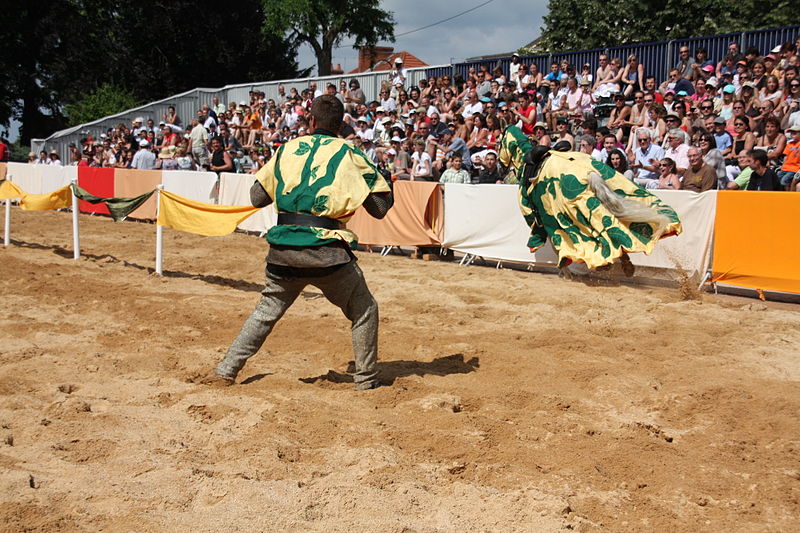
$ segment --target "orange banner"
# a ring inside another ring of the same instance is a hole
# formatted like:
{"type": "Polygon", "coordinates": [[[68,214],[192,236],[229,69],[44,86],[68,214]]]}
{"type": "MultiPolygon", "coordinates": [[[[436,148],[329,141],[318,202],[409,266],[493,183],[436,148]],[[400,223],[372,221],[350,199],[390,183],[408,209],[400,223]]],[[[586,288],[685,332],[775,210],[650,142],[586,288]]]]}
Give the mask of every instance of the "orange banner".
{"type": "MultiPolygon", "coordinates": [[[[162,182],[162,170],[154,170],[115,169],[114,176],[114,192],[117,197],[129,198],[136,197],[153,190],[162,182]]],[[[145,203],[130,214],[128,218],[140,219],[155,220],[157,212],[157,204],[156,195],[152,195],[145,203]]]]}
{"type": "Polygon", "coordinates": [[[7,165],[5,162],[1,162],[3,163],[0,163],[0,181],[4,180],[6,179],[7,171],[7,165]]]}
{"type": "Polygon", "coordinates": [[[737,191],[719,191],[717,201],[712,272],[714,281],[756,289],[796,293],[800,292],[800,235],[797,231],[797,215],[800,210],[800,194],[785,192],[737,191]]]}
{"type": "Polygon", "coordinates": [[[440,244],[443,234],[443,206],[441,189],[437,183],[418,181],[397,181],[394,185],[394,205],[385,218],[380,220],[371,217],[363,208],[359,208],[347,224],[348,228],[356,233],[359,244],[403,246],[427,246],[440,244]]]}

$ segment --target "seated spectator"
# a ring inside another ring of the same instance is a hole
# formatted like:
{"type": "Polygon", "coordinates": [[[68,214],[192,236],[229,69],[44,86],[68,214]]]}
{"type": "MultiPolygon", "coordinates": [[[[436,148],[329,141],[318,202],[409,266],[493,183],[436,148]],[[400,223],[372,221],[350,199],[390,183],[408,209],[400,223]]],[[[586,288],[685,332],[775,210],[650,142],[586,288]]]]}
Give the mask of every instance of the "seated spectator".
{"type": "Polygon", "coordinates": [[[620,149],[616,148],[611,151],[605,163],[610,167],[630,180],[633,181],[633,171],[629,169],[627,159],[620,149]]]}
{"type": "Polygon", "coordinates": [[[547,125],[543,122],[537,122],[534,126],[532,140],[535,140],[538,145],[550,147],[554,144],[551,138],[547,133],[547,125]]]}
{"type": "Polygon", "coordinates": [[[411,174],[411,181],[432,181],[433,177],[431,156],[425,151],[425,147],[426,143],[423,139],[419,138],[414,141],[414,152],[411,157],[413,164],[411,174]]]}
{"type": "Polygon", "coordinates": [[[750,152],[753,148],[755,144],[755,137],[749,130],[749,122],[746,117],[740,115],[734,119],[734,126],[736,134],[733,138],[733,144],[729,155],[726,161],[727,169],[727,173],[729,181],[735,178],[740,170],[738,164],[734,164],[733,161],[738,162],[738,157],[741,152],[750,152]]]}
{"type": "Polygon", "coordinates": [[[715,138],[713,134],[708,132],[701,133],[699,141],[699,147],[703,156],[703,161],[708,165],[715,170],[717,177],[717,189],[726,189],[728,181],[724,157],[720,151],[716,148],[715,138]]]}
{"type": "Polygon", "coordinates": [[[787,140],[785,135],[780,130],[780,121],[774,116],[767,116],[763,121],[763,127],[764,133],[756,139],[754,148],[766,150],[769,161],[768,166],[776,170],[782,165],[787,140]]]}
{"type": "Polygon", "coordinates": [[[630,54],[627,63],[623,70],[621,80],[623,87],[623,94],[627,97],[637,91],[642,90],[644,79],[644,67],[638,60],[636,55],[630,54]]]}
{"type": "Polygon", "coordinates": [[[652,188],[654,182],[658,180],[660,175],[659,164],[665,155],[663,148],[657,144],[653,143],[653,134],[651,130],[647,128],[638,128],[635,133],[637,144],[636,148],[631,151],[629,158],[632,162],[631,167],[635,172],[634,181],[639,185],[646,188],[652,188]]]}
{"type": "Polygon", "coordinates": [[[578,139],[580,152],[591,156],[593,151],[595,147],[595,140],[593,136],[584,134],[585,135],[579,135],[578,139]]]}
{"type": "Polygon", "coordinates": [[[680,177],[677,170],[675,161],[668,157],[666,157],[659,162],[660,175],[658,180],[655,184],[655,188],[671,190],[679,190],[681,187],[680,177]]]}
{"type": "Polygon", "coordinates": [[[497,161],[497,156],[495,152],[489,150],[482,159],[483,167],[479,173],[477,179],[477,184],[486,184],[503,183],[503,179],[497,161]]]}
{"type": "Polygon", "coordinates": [[[703,155],[700,148],[692,146],[688,150],[687,154],[689,166],[683,174],[682,189],[698,193],[717,188],[718,181],[716,171],[703,161],[703,155]]]}
{"type": "MultiPolygon", "coordinates": [[[[462,138],[454,136],[452,130],[448,128],[440,141],[431,141],[435,146],[441,149],[445,156],[452,153],[459,153],[462,157],[462,165],[468,170],[472,169],[471,155],[465,141],[462,138]]],[[[436,161],[437,171],[442,171],[444,165],[442,160],[436,161]]]]}
{"type": "Polygon", "coordinates": [[[571,151],[574,147],[574,138],[572,134],[568,131],[568,119],[565,117],[559,117],[556,121],[556,132],[552,139],[553,145],[561,141],[569,142],[570,147],[571,151]]]}
{"type": "Polygon", "coordinates": [[[787,190],[795,190],[791,186],[793,180],[797,172],[800,172],[800,125],[794,125],[786,130],[790,137],[788,144],[787,142],[783,152],[785,159],[777,174],[780,179],[780,185],[787,190]]]}
{"type": "Polygon", "coordinates": [[[221,140],[215,136],[210,143],[210,170],[217,173],[226,172],[233,172],[234,168],[233,161],[228,151],[224,150],[221,140]]]}
{"type": "Polygon", "coordinates": [[[691,52],[688,46],[682,44],[679,49],[679,58],[673,70],[677,71],[677,74],[684,79],[689,80],[693,80],[694,71],[697,64],[695,60],[691,56],[691,52]]]}
{"type": "Polygon", "coordinates": [[[450,166],[440,176],[439,183],[450,183],[471,184],[471,179],[468,171],[462,168],[462,159],[460,154],[454,153],[450,158],[450,166]]]}
{"type": "Polygon", "coordinates": [[[592,154],[592,157],[596,160],[605,163],[607,160],[610,154],[617,146],[617,141],[616,136],[607,132],[607,129],[606,132],[603,136],[602,143],[602,149],[595,149],[592,154]]]}
{"type": "Polygon", "coordinates": [[[678,128],[669,129],[667,136],[668,147],[665,151],[665,156],[675,162],[676,168],[676,172],[682,177],[689,166],[688,154],[689,146],[686,142],[686,133],[682,130],[678,128]]]}
{"type": "Polygon", "coordinates": [[[175,158],[179,170],[195,170],[196,168],[194,161],[190,153],[188,153],[185,147],[181,146],[176,149],[175,158]]]}
{"type": "Polygon", "coordinates": [[[779,179],[775,172],[767,166],[768,162],[767,153],[763,150],[752,150],[747,153],[750,157],[750,166],[752,173],[747,188],[748,191],[775,191],[782,190],[779,179]]]}
{"type": "Polygon", "coordinates": [[[625,97],[622,93],[614,94],[614,107],[611,112],[607,126],[611,134],[616,136],[618,142],[621,142],[626,135],[625,129],[630,123],[631,108],[626,105],[625,97]]]}

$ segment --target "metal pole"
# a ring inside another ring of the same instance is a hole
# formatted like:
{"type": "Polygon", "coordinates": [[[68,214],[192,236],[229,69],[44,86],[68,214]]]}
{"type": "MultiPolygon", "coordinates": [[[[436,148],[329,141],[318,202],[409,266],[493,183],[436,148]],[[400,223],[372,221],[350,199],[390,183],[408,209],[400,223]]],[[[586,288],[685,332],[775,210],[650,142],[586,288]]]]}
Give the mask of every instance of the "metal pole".
{"type": "MultiPolygon", "coordinates": [[[[73,259],[80,259],[80,248],[79,225],[79,205],[78,200],[75,194],[74,188],[71,187],[72,211],[73,246],[73,259]]],[[[77,179],[75,178],[71,179],[71,186],[77,186],[77,179]]]]}
{"type": "Polygon", "coordinates": [[[4,234],[4,246],[9,246],[10,242],[10,237],[11,205],[11,200],[6,198],[5,202],[5,211],[4,234]]]}
{"type": "MultiPolygon", "coordinates": [[[[155,272],[158,276],[163,274],[163,226],[162,226],[156,222],[157,227],[156,240],[156,249],[155,272]]],[[[161,192],[164,187],[163,184],[158,186],[156,190],[158,211],[160,209],[161,192]]]]}

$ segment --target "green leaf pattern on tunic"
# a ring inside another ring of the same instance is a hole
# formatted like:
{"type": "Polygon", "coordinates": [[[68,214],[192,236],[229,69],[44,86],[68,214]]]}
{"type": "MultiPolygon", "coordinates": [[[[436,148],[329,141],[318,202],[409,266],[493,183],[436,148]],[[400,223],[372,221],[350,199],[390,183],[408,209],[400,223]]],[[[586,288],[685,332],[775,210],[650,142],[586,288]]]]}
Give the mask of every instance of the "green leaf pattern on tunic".
{"type": "MultiPolygon", "coordinates": [[[[659,199],[601,162],[593,160],[584,154],[551,152],[533,183],[520,183],[520,207],[533,232],[527,243],[534,249],[545,241],[539,235],[548,235],[562,262],[568,259],[585,263],[592,269],[615,261],[623,252],[651,252],[655,244],[653,227],[646,223],[622,223],[599,200],[588,185],[590,172],[598,172],[611,189],[623,197],[642,202],[668,217],[671,222],[664,233],[679,233],[681,229],[677,213],[659,199]]],[[[521,161],[528,146],[522,146],[518,129],[509,126],[505,135],[514,130],[511,136],[500,140],[504,147],[511,150],[511,164],[521,161]]]]}

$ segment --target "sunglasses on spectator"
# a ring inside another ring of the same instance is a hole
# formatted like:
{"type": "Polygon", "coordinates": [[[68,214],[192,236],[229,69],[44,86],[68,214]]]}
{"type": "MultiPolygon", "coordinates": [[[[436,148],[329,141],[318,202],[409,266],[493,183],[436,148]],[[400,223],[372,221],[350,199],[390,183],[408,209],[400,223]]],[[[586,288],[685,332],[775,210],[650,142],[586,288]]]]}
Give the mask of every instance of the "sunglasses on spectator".
{"type": "Polygon", "coordinates": [[[645,99],[644,102],[647,103],[651,103],[655,100],[651,99],[645,99]]]}
{"type": "Polygon", "coordinates": [[[699,108],[705,110],[709,109],[713,109],[713,106],[708,105],[704,105],[699,108]]]}
{"type": "Polygon", "coordinates": [[[735,106],[737,105],[733,106],[733,109],[742,109],[745,107],[741,105],[735,106]]]}
{"type": "Polygon", "coordinates": [[[645,142],[649,140],[649,138],[647,137],[641,137],[643,138],[638,138],[638,141],[641,142],[645,142]]]}
{"type": "Polygon", "coordinates": [[[664,163],[660,163],[658,166],[662,168],[670,167],[669,166],[669,164],[664,163]]]}

